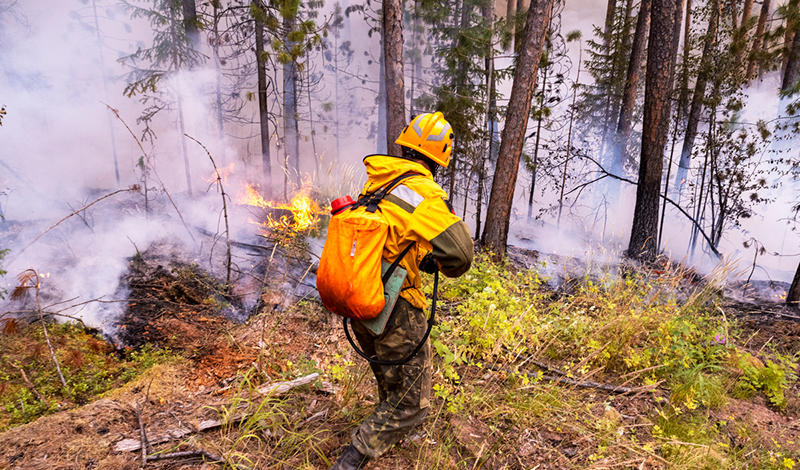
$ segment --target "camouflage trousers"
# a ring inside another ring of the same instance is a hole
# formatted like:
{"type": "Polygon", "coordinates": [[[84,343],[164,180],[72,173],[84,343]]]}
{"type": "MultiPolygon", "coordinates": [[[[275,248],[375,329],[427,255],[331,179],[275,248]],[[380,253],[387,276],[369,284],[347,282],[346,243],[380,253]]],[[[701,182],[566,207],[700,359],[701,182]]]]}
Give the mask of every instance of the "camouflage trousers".
{"type": "MultiPolygon", "coordinates": [[[[427,416],[430,404],[431,382],[431,348],[429,338],[417,355],[404,365],[396,366],[386,366],[370,364],[377,381],[380,401],[374,410],[353,433],[353,445],[358,451],[372,459],[379,457],[405,436],[427,416]]],[[[357,322],[353,322],[353,329],[358,342],[365,353],[381,360],[397,360],[406,358],[419,343],[427,330],[427,317],[422,310],[414,307],[401,297],[397,302],[383,333],[376,337],[357,322]]]]}

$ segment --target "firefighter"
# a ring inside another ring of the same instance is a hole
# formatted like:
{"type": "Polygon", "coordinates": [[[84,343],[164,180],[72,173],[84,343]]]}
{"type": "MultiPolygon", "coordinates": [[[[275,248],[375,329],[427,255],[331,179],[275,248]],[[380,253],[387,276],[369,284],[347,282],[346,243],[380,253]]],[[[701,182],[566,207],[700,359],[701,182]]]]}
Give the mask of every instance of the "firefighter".
{"type": "MultiPolygon", "coordinates": [[[[453,211],[445,192],[434,180],[437,170],[449,164],[453,141],[452,128],[440,112],[422,114],[412,119],[395,142],[402,147],[402,156],[371,155],[364,158],[368,179],[361,196],[372,193],[403,174],[415,174],[405,179],[384,198],[379,207],[389,223],[389,234],[383,253],[383,260],[394,260],[411,241],[417,242],[399,264],[408,271],[400,295],[383,332],[376,336],[358,322],[353,322],[354,333],[364,352],[382,361],[401,360],[411,354],[425,335],[427,328],[426,299],[421,290],[420,271],[433,273],[438,270],[448,277],[456,277],[465,273],[471,266],[474,250],[468,227],[453,211]]],[[[408,363],[397,366],[370,364],[377,381],[380,402],[373,411],[353,433],[352,441],[332,466],[332,470],[359,469],[367,460],[378,458],[406,435],[427,416],[430,404],[431,386],[431,356],[430,339],[408,363]]]]}

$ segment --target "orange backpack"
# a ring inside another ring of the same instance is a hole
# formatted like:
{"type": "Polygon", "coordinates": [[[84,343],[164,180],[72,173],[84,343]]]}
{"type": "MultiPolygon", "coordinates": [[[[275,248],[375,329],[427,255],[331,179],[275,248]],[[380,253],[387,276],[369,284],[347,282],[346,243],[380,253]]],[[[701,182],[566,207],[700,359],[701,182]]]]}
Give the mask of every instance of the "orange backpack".
{"type": "Polygon", "coordinates": [[[338,199],[332,203],[332,212],[327,235],[317,272],[317,288],[324,306],[332,312],[343,317],[358,320],[369,320],[378,316],[385,306],[384,284],[413,244],[412,242],[397,258],[382,277],[381,272],[382,255],[389,231],[388,222],[379,210],[378,204],[400,181],[414,174],[405,174],[395,179],[381,189],[361,197],[356,203],[349,196],[338,199]]]}

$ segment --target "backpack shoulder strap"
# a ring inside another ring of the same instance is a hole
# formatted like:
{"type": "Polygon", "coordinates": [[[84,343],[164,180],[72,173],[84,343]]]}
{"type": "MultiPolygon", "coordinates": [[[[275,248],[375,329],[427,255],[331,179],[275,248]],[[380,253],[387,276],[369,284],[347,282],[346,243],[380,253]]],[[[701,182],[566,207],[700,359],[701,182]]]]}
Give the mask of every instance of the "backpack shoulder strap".
{"type": "Polygon", "coordinates": [[[406,173],[391,181],[390,183],[370,194],[363,196],[351,207],[351,210],[361,206],[366,206],[366,211],[373,213],[378,209],[378,205],[383,198],[403,180],[413,176],[418,175],[418,173],[406,173]]]}
{"type": "Polygon", "coordinates": [[[407,245],[407,246],[395,259],[391,264],[382,277],[382,283],[385,285],[399,264],[408,252],[417,242],[413,241],[407,245]]]}

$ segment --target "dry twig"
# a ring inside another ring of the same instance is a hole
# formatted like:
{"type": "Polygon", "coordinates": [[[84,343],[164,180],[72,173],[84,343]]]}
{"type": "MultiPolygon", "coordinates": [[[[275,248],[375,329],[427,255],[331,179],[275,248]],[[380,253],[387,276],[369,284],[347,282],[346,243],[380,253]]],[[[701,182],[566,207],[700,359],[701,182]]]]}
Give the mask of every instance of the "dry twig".
{"type": "Polygon", "coordinates": [[[180,458],[203,457],[212,462],[225,462],[224,458],[215,454],[202,450],[194,450],[192,451],[186,451],[174,452],[166,454],[158,454],[152,455],[147,459],[152,460],[162,460],[174,458],[180,458]]]}
{"type": "Polygon", "coordinates": [[[32,382],[28,378],[24,370],[21,366],[15,366],[20,372],[24,381],[30,390],[35,394],[38,399],[44,403],[49,407],[49,401],[37,390],[32,382]]]}
{"type": "Polygon", "coordinates": [[[49,336],[43,313],[39,292],[40,285],[39,281],[40,277],[38,270],[28,269],[19,274],[18,278],[19,284],[13,291],[10,297],[13,300],[21,300],[28,289],[35,289],[37,307],[41,324],[51,358],[55,365],[59,377],[64,388],[67,389],[67,384],[62,372],[49,336]]]}
{"type": "Polygon", "coordinates": [[[227,270],[226,285],[226,290],[229,294],[232,288],[230,283],[231,273],[231,246],[229,225],[226,198],[227,196],[224,189],[219,171],[212,156],[207,148],[203,144],[193,137],[189,136],[188,134],[184,134],[185,136],[199,144],[206,152],[210,160],[215,171],[216,181],[220,189],[222,199],[227,249],[227,257],[226,266],[227,270]]]}
{"type": "Polygon", "coordinates": [[[51,226],[33,240],[27,245],[17,252],[15,256],[8,261],[6,267],[11,264],[26,250],[51,230],[69,218],[87,209],[98,202],[122,192],[138,191],[141,189],[137,184],[127,189],[120,189],[104,196],[74,211],[51,226]]]}

